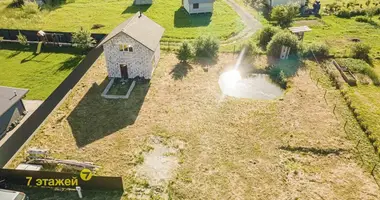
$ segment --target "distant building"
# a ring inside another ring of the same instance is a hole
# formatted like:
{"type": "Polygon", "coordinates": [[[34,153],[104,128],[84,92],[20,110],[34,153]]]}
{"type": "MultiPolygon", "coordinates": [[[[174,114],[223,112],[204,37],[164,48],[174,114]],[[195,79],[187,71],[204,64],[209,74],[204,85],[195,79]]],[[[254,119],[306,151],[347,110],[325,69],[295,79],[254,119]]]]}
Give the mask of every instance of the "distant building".
{"type": "Polygon", "coordinates": [[[22,98],[27,94],[28,90],[26,89],[22,89],[7,87],[0,86],[0,138],[9,130],[18,123],[18,122],[24,115],[26,110],[24,105],[22,101],[22,98]]]}
{"type": "Polygon", "coordinates": [[[299,4],[300,6],[304,6],[305,4],[305,0],[267,0],[268,5],[272,7],[280,5],[293,4],[299,4]]]}
{"type": "Polygon", "coordinates": [[[134,0],[134,5],[151,5],[153,0],[134,0]]]}
{"type": "Polygon", "coordinates": [[[139,12],[130,18],[116,27],[99,45],[103,46],[109,78],[118,78],[131,79],[137,77],[148,79],[151,79],[153,71],[157,64],[160,58],[160,40],[164,32],[164,28],[139,12]]]}
{"type": "Polygon", "coordinates": [[[212,13],[213,11],[213,5],[215,0],[182,0],[182,4],[183,6],[189,14],[204,13],[212,13]]]}

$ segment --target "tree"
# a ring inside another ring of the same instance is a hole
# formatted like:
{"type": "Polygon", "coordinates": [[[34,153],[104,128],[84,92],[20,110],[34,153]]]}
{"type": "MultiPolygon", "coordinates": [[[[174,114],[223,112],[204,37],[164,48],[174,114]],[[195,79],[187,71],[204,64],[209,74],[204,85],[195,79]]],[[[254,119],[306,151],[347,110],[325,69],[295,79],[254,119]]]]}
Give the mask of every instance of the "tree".
{"type": "Polygon", "coordinates": [[[219,42],[215,37],[211,36],[201,36],[195,40],[195,54],[197,57],[201,57],[216,58],[219,51],[219,42]]]}
{"type": "Polygon", "coordinates": [[[19,33],[17,36],[17,38],[20,44],[26,46],[30,45],[29,44],[27,39],[25,35],[21,34],[20,30],[19,33]]]}
{"type": "Polygon", "coordinates": [[[186,41],[184,41],[181,45],[176,54],[176,55],[178,59],[179,60],[186,63],[188,59],[189,60],[192,56],[193,58],[193,49],[191,45],[191,44],[186,41]]]}
{"type": "Polygon", "coordinates": [[[292,5],[280,5],[274,7],[271,12],[271,19],[277,21],[278,25],[280,25],[282,28],[289,27],[293,21],[293,20],[297,15],[299,11],[298,6],[292,5]]]}
{"type": "Polygon", "coordinates": [[[276,27],[270,26],[265,26],[258,34],[258,43],[262,48],[266,49],[266,48],[268,44],[271,40],[274,35],[280,31],[280,29],[276,27]]]}
{"type": "Polygon", "coordinates": [[[73,46],[81,49],[86,50],[94,46],[96,43],[95,39],[91,37],[91,33],[89,31],[85,30],[81,27],[81,29],[77,32],[72,34],[72,40],[73,46]]]}
{"type": "Polygon", "coordinates": [[[294,54],[293,55],[298,53],[300,49],[300,46],[298,38],[293,34],[287,31],[282,31],[274,35],[272,39],[268,45],[267,50],[268,55],[276,57],[279,57],[281,53],[282,46],[285,46],[290,47],[290,55],[294,54]]]}
{"type": "Polygon", "coordinates": [[[371,49],[372,48],[368,45],[363,43],[355,43],[351,48],[352,57],[355,58],[364,60],[368,60],[369,58],[369,53],[371,49]]]}

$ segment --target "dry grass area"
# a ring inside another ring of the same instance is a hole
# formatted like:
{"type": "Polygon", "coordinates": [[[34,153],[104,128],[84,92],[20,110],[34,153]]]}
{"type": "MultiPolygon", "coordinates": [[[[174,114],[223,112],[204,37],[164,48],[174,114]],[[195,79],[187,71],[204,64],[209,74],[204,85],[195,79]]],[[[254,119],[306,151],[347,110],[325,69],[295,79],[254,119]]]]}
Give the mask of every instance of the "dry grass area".
{"type": "MultiPolygon", "coordinates": [[[[353,138],[365,138],[365,135],[354,122],[348,126],[351,138],[343,130],[344,120],[354,121],[347,110],[340,112],[343,106],[336,110],[337,118],[334,114],[332,107],[337,98],[327,98],[327,105],[322,95],[326,88],[332,93],[337,92],[327,85],[317,87],[305,69],[301,69],[298,74],[292,81],[292,86],[281,100],[262,101],[224,97],[219,91],[218,78],[224,67],[234,64],[231,54],[220,54],[219,62],[206,72],[197,63],[190,66],[178,65],[174,55],[163,55],[159,65],[150,84],[138,85],[127,100],[104,100],[100,95],[107,83],[104,57],[101,57],[82,79],[58,110],[53,113],[26,147],[49,148],[54,157],[90,161],[103,167],[96,173],[100,175],[123,176],[126,192],[120,199],[128,199],[128,193],[136,182],[136,170],[141,162],[141,153],[148,150],[152,134],[168,140],[179,140],[185,143],[179,155],[180,165],[169,186],[168,193],[172,199],[368,199],[380,199],[380,191],[366,164],[368,160],[373,159],[370,145],[363,140],[360,146],[368,150],[363,166],[355,149],[356,142],[353,138]]],[[[14,167],[25,158],[25,154],[21,152],[9,167],[14,167]]],[[[98,193],[95,199],[111,199],[98,193]]],[[[64,199],[68,196],[56,194],[55,199],[64,199]]],[[[38,199],[44,199],[38,194],[33,194],[38,199]]]]}

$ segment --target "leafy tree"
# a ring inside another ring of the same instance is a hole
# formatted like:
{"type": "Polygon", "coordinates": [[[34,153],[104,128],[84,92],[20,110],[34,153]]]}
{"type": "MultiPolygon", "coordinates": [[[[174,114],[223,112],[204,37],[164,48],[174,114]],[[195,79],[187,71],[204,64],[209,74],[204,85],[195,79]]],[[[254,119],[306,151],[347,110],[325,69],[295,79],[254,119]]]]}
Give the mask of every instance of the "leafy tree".
{"type": "Polygon", "coordinates": [[[195,54],[197,57],[201,57],[216,58],[219,51],[219,42],[215,37],[211,36],[201,36],[195,40],[195,54]]]}
{"type": "Polygon", "coordinates": [[[73,46],[74,46],[81,49],[86,50],[94,46],[96,43],[95,39],[91,37],[91,35],[90,31],[86,30],[84,30],[81,26],[81,28],[78,32],[74,33],[73,32],[72,38],[73,46]]]}
{"type": "Polygon", "coordinates": [[[186,41],[184,41],[181,45],[176,54],[177,58],[182,62],[185,62],[186,64],[187,60],[189,60],[192,56],[193,58],[193,49],[191,45],[191,44],[186,41]]]}
{"type": "Polygon", "coordinates": [[[282,31],[273,36],[272,40],[270,42],[267,47],[267,51],[268,55],[276,57],[279,57],[281,53],[282,46],[285,46],[290,47],[290,55],[294,54],[293,55],[298,53],[300,49],[300,46],[298,38],[293,34],[287,31],[282,31]]]}
{"type": "Polygon", "coordinates": [[[298,6],[292,5],[280,5],[274,7],[271,12],[271,19],[277,21],[278,25],[280,25],[282,28],[289,27],[293,21],[293,20],[297,15],[299,11],[299,10],[298,6]]]}
{"type": "Polygon", "coordinates": [[[20,30],[19,33],[17,36],[17,38],[20,44],[26,46],[30,45],[29,44],[25,35],[21,34],[20,30]]]}
{"type": "Polygon", "coordinates": [[[368,60],[369,58],[369,53],[371,49],[372,48],[368,45],[363,43],[355,43],[351,48],[352,57],[355,58],[359,59],[368,60]]]}
{"type": "Polygon", "coordinates": [[[265,26],[258,34],[258,43],[262,48],[266,49],[266,48],[268,44],[271,40],[274,35],[280,31],[280,29],[276,27],[270,26],[265,26]]]}

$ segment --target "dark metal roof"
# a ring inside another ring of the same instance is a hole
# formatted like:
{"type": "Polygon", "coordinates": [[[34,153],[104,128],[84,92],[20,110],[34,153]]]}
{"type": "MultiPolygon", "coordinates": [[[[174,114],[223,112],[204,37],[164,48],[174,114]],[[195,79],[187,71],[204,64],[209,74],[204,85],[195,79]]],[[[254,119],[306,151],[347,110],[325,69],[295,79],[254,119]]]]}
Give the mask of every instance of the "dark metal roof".
{"type": "Polygon", "coordinates": [[[0,116],[2,115],[16,103],[26,95],[29,90],[25,89],[14,88],[8,87],[0,86],[0,116]]]}
{"type": "Polygon", "coordinates": [[[212,3],[216,0],[189,0],[189,4],[200,3],[212,3]]]}
{"type": "Polygon", "coordinates": [[[107,36],[99,45],[102,45],[115,36],[120,33],[126,34],[142,44],[154,52],[158,45],[163,34],[165,29],[155,22],[144,15],[138,12],[132,17],[125,21],[119,25],[109,34],[107,36]]]}

